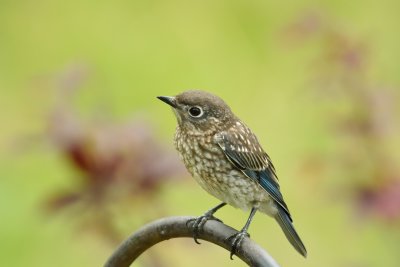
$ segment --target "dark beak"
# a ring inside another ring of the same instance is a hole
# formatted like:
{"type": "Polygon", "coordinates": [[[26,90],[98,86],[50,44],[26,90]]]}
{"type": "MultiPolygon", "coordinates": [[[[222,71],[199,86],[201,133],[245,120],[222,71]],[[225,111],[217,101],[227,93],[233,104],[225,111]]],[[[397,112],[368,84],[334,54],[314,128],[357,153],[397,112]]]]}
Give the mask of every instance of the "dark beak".
{"type": "Polygon", "coordinates": [[[174,108],[177,108],[175,97],[165,96],[158,96],[157,98],[166,103],[174,108]]]}

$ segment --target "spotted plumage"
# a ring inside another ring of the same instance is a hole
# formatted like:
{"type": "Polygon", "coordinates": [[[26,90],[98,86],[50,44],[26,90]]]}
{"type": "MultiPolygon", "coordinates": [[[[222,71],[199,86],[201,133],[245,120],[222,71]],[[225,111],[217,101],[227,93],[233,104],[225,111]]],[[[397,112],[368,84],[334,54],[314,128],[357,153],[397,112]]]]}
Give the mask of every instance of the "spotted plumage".
{"type": "Polygon", "coordinates": [[[223,100],[216,96],[203,91],[194,90],[185,92],[174,97],[158,97],[163,101],[171,105],[177,118],[178,124],[174,140],[175,145],[187,169],[204,190],[224,202],[222,204],[209,211],[195,222],[195,226],[201,226],[207,219],[214,218],[212,214],[226,203],[244,210],[252,210],[249,219],[245,226],[238,234],[233,237],[232,253],[234,253],[247,232],[251,220],[257,210],[275,218],[283,230],[288,239],[298,252],[305,256],[307,252],[300,238],[294,229],[289,211],[281,193],[275,169],[269,157],[262,148],[257,138],[247,126],[237,117],[233,113],[223,100]]]}

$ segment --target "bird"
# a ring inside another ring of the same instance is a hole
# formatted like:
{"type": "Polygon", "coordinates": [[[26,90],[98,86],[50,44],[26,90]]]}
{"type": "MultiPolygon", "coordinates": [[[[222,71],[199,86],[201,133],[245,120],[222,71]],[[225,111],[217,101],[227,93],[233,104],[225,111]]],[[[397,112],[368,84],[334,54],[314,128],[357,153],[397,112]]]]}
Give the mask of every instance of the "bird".
{"type": "Polygon", "coordinates": [[[291,245],[303,256],[307,257],[307,251],[301,239],[294,228],[292,218],[287,205],[284,200],[281,191],[275,168],[270,158],[261,146],[255,134],[234,114],[229,106],[219,97],[211,93],[200,90],[187,90],[175,96],[158,96],[157,98],[172,107],[177,120],[177,125],[174,140],[174,144],[184,164],[191,175],[204,190],[223,202],[193,220],[192,228],[195,242],[199,243],[197,239],[200,230],[208,220],[220,220],[214,216],[215,212],[227,204],[246,211],[250,210],[250,214],[245,225],[240,231],[228,238],[231,242],[230,259],[236,253],[245,237],[250,237],[248,229],[257,211],[269,215],[277,221],[291,245]]]}

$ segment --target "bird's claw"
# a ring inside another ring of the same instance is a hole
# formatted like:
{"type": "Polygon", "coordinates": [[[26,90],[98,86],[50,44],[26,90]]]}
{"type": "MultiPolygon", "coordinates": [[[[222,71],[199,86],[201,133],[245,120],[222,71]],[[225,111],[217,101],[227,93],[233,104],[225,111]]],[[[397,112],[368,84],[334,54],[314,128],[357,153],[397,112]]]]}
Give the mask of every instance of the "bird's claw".
{"type": "Polygon", "coordinates": [[[241,244],[244,238],[247,237],[249,238],[251,236],[245,230],[241,230],[241,231],[227,238],[227,240],[231,242],[230,259],[233,260],[233,256],[237,251],[241,244]]]}
{"type": "Polygon", "coordinates": [[[196,218],[189,219],[186,223],[186,225],[188,228],[192,228],[194,241],[198,244],[200,244],[200,242],[198,240],[199,234],[201,230],[202,230],[205,223],[209,220],[214,220],[222,223],[222,221],[211,214],[207,213],[205,213],[205,214],[196,218]]]}

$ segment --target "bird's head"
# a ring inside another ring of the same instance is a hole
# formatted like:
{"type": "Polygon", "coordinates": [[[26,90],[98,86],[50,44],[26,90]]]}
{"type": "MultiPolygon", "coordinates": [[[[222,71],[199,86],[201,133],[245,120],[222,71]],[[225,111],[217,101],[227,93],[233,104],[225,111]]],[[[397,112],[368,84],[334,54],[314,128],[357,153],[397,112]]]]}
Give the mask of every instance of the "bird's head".
{"type": "Polygon", "coordinates": [[[235,116],[232,112],[227,104],[220,98],[210,93],[198,90],[190,90],[177,95],[178,96],[162,96],[156,97],[171,106],[177,118],[179,126],[195,134],[198,133],[210,132],[224,129],[234,121],[235,116]]]}

